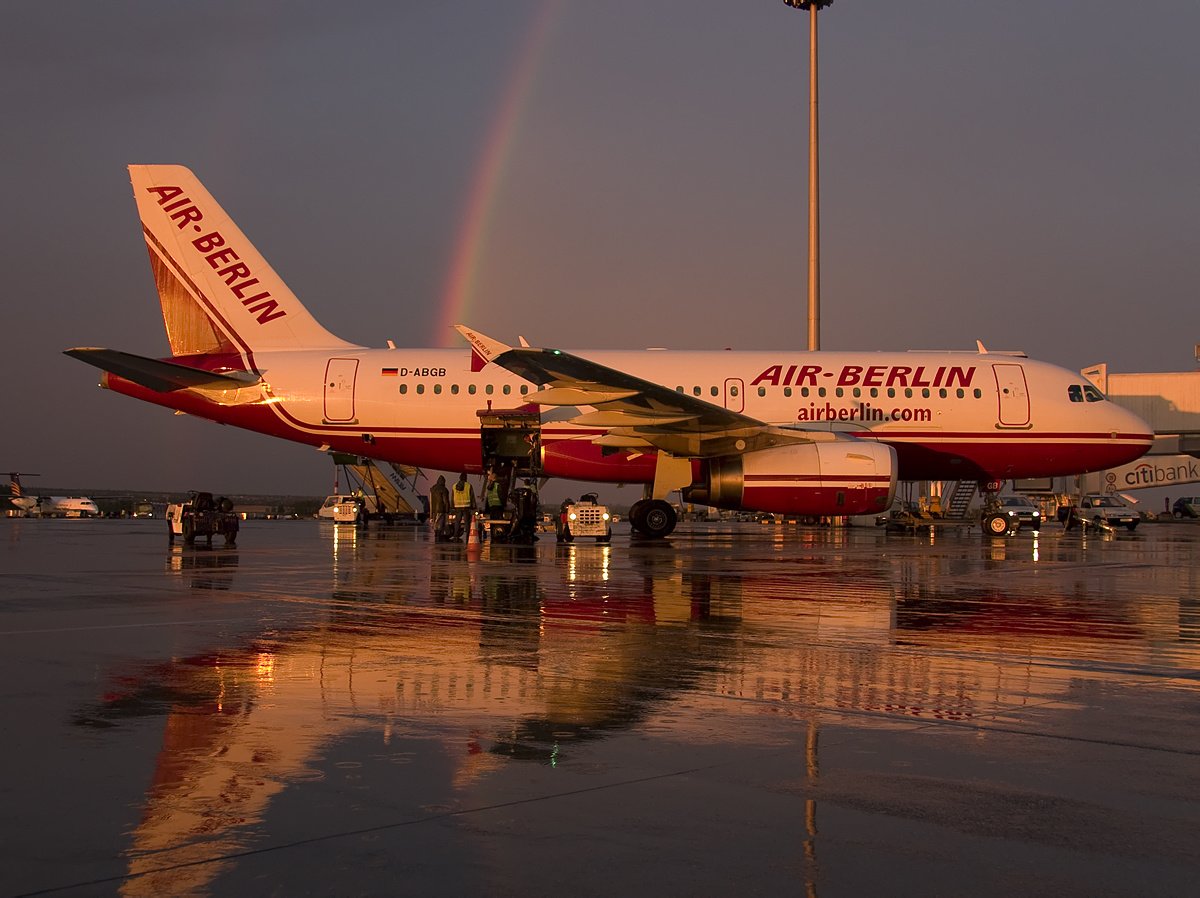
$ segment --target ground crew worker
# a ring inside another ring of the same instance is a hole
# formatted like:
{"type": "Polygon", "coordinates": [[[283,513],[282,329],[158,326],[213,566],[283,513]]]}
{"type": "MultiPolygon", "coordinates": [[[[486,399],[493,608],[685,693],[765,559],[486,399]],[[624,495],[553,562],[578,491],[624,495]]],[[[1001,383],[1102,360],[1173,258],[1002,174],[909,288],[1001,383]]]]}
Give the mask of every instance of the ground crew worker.
{"type": "Polygon", "coordinates": [[[503,485],[495,471],[488,472],[485,496],[485,504],[488,515],[491,520],[499,520],[503,518],[504,502],[503,485]]]}
{"type": "Polygon", "coordinates": [[[467,479],[467,475],[463,472],[451,492],[454,518],[454,539],[460,540],[475,508],[475,499],[472,488],[467,479]]]}
{"type": "Polygon", "coordinates": [[[567,498],[561,504],[555,521],[557,542],[570,542],[574,540],[569,528],[568,511],[569,507],[574,504],[572,498],[567,498]]]}
{"type": "Polygon", "coordinates": [[[513,542],[532,543],[538,540],[536,533],[537,522],[538,500],[534,480],[525,480],[525,487],[519,487],[513,491],[512,527],[510,538],[513,542]]]}
{"type": "Polygon", "coordinates": [[[440,475],[430,491],[429,498],[429,512],[431,525],[436,541],[446,540],[447,535],[447,525],[450,502],[449,490],[446,484],[444,475],[440,475]]]}

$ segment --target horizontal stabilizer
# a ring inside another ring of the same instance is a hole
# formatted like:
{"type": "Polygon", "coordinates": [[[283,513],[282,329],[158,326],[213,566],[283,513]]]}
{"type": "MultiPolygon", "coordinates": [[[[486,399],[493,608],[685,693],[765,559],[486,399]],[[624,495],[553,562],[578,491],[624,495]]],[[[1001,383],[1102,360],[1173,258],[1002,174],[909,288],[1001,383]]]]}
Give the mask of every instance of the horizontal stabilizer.
{"type": "Polygon", "coordinates": [[[245,372],[232,372],[217,373],[104,348],[73,348],[63,353],[156,392],[165,393],[191,388],[202,388],[224,390],[243,388],[259,382],[259,376],[245,372]]]}

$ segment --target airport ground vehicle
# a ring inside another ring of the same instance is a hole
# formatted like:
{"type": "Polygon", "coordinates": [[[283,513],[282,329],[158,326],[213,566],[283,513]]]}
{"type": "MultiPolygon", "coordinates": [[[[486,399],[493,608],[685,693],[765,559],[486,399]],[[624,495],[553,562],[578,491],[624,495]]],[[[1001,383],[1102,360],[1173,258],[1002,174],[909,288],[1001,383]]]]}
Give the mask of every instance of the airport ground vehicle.
{"type": "Polygon", "coordinates": [[[235,545],[240,526],[239,518],[233,511],[233,502],[225,497],[214,498],[210,492],[189,491],[189,502],[169,505],[166,513],[169,541],[173,543],[176,536],[180,536],[186,545],[192,545],[197,537],[206,537],[207,544],[211,545],[213,534],[224,536],[226,545],[235,545]]]}
{"type": "Polygon", "coordinates": [[[317,513],[318,519],[330,520],[336,523],[355,523],[366,520],[366,498],[350,495],[330,495],[325,501],[317,513]]]}
{"type": "Polygon", "coordinates": [[[1111,530],[1119,526],[1124,526],[1131,531],[1135,529],[1140,521],[1139,514],[1113,496],[1093,494],[1083,496],[1080,502],[1080,517],[1085,526],[1089,525],[1111,530]]]}
{"type": "Polygon", "coordinates": [[[1178,519],[1183,518],[1196,518],[1200,517],[1200,497],[1181,497],[1174,502],[1172,508],[1173,516],[1178,519]]]}
{"type": "Polygon", "coordinates": [[[575,503],[564,503],[556,527],[556,534],[558,542],[570,542],[577,538],[593,538],[600,542],[608,542],[611,538],[611,515],[607,506],[600,505],[597,493],[586,493],[575,503]]]}
{"type": "Polygon", "coordinates": [[[1014,532],[1023,527],[1034,530],[1041,530],[1042,516],[1039,506],[1030,499],[1024,496],[1009,495],[998,498],[996,505],[983,516],[983,526],[986,531],[995,535],[999,535],[1009,532],[1014,532]]]}
{"type": "Polygon", "coordinates": [[[898,480],[973,480],[986,484],[1014,478],[1051,477],[1115,467],[1140,457],[1153,443],[1149,425],[1110,401],[1082,375],[1011,352],[968,352],[604,351],[512,346],[456,324],[466,343],[456,350],[427,347],[373,349],[339,339],[317,321],[190,171],[178,165],[133,165],[130,173],[173,355],[158,360],[105,348],[78,347],[66,353],[103,370],[103,387],[197,417],[372,459],[475,474],[504,465],[514,476],[641,484],[644,494],[628,512],[632,530],[655,539],[672,533],[679,516],[666,497],[681,490],[685,501],[732,510],[814,517],[881,513],[890,506],[898,480]]]}

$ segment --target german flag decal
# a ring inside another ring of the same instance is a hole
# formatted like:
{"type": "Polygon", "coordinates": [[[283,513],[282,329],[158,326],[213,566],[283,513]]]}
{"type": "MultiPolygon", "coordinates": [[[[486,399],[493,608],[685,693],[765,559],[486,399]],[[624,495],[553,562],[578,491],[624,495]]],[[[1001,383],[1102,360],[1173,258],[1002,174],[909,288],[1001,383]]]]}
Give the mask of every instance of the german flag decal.
{"type": "Polygon", "coordinates": [[[381,376],[398,376],[398,368],[381,368],[381,376]]]}

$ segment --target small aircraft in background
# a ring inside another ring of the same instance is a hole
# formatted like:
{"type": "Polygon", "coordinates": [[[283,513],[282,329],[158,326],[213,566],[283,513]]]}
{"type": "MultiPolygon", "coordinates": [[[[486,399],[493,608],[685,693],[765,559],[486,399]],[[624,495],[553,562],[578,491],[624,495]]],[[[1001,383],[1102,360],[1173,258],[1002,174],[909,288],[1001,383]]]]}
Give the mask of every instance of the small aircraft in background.
{"type": "Polygon", "coordinates": [[[25,494],[21,489],[20,476],[33,477],[41,475],[36,474],[22,474],[18,472],[9,472],[11,495],[9,499],[11,505],[21,511],[27,516],[44,516],[79,517],[100,516],[100,510],[92,499],[85,497],[48,496],[37,497],[25,494]]]}

